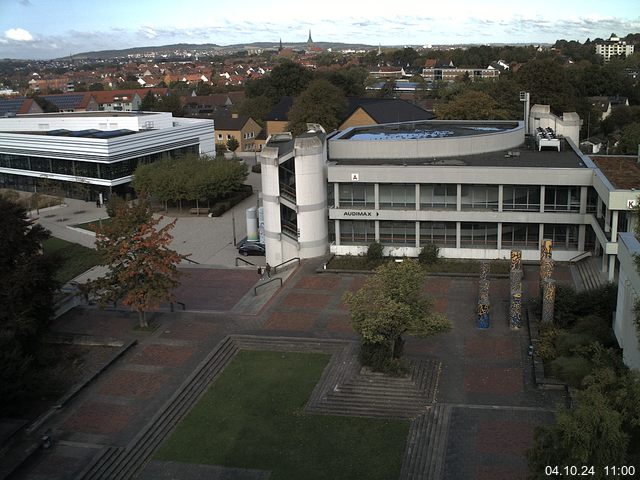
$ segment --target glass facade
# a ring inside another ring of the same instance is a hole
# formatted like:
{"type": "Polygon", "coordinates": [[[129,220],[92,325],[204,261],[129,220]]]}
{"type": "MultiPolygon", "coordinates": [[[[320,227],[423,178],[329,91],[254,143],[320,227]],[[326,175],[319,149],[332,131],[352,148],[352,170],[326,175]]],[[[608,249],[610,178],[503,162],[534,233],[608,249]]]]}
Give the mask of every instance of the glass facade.
{"type": "Polygon", "coordinates": [[[420,222],[420,244],[431,243],[435,244],[441,247],[456,247],[456,222],[420,222]]]}
{"type": "Polygon", "coordinates": [[[375,208],[375,188],[374,184],[361,183],[355,183],[351,184],[339,184],[339,204],[341,208],[375,208]]]}
{"type": "Polygon", "coordinates": [[[580,187],[562,186],[558,187],[545,186],[545,202],[544,209],[545,211],[566,212],[579,212],[580,208],[580,187]]]}
{"type": "Polygon", "coordinates": [[[389,209],[409,209],[414,210],[416,201],[415,192],[415,184],[379,184],[379,207],[389,209]]]}
{"type": "Polygon", "coordinates": [[[461,222],[461,248],[497,248],[497,223],[475,223],[461,222]]]}
{"type": "Polygon", "coordinates": [[[420,209],[448,209],[455,210],[457,207],[457,184],[420,184],[420,209]]]}
{"type": "Polygon", "coordinates": [[[578,246],[578,225],[549,224],[544,224],[544,237],[553,240],[553,249],[564,250],[577,250],[578,246]]]}
{"type": "Polygon", "coordinates": [[[487,210],[498,211],[498,185],[462,185],[461,206],[463,210],[487,210]]]}
{"type": "Polygon", "coordinates": [[[375,221],[339,220],[340,234],[340,243],[343,245],[367,245],[375,241],[375,221]]]}
{"type": "Polygon", "coordinates": [[[415,247],[416,243],[416,223],[407,221],[379,221],[380,237],[380,243],[387,246],[402,246],[415,247]]]}
{"type": "Polygon", "coordinates": [[[133,175],[135,170],[139,164],[149,163],[168,158],[174,158],[182,155],[199,153],[199,146],[195,145],[137,157],[115,162],[105,163],[32,156],[19,156],[0,153],[0,167],[54,174],[59,174],[90,178],[113,180],[133,175]]]}
{"type": "Polygon", "coordinates": [[[505,185],[503,188],[503,211],[540,211],[540,186],[535,186],[505,185]]]}
{"type": "Polygon", "coordinates": [[[502,248],[520,247],[527,249],[537,249],[539,244],[539,224],[513,223],[502,223],[502,248]]]}

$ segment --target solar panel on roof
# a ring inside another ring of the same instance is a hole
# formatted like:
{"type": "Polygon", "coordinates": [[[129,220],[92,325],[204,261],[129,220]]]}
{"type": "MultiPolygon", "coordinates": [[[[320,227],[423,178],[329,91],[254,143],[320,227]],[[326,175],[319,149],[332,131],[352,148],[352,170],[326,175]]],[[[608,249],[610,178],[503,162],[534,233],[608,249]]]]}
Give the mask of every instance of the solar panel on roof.
{"type": "Polygon", "coordinates": [[[4,115],[8,113],[17,113],[22,105],[25,99],[8,99],[0,101],[0,115],[4,115]]]}
{"type": "Polygon", "coordinates": [[[46,135],[59,136],[67,136],[72,132],[66,129],[55,129],[57,130],[53,130],[46,132],[46,135]]]}
{"type": "Polygon", "coordinates": [[[135,132],[127,129],[117,129],[119,130],[104,131],[100,131],[92,135],[92,137],[97,138],[105,139],[109,138],[113,138],[133,133],[135,132]]]}
{"type": "Polygon", "coordinates": [[[70,136],[77,137],[89,137],[101,131],[94,129],[85,129],[87,130],[75,131],[70,133],[70,136]]]}
{"type": "Polygon", "coordinates": [[[84,95],[81,94],[77,95],[51,96],[44,96],[45,99],[55,104],[58,108],[63,110],[67,109],[71,109],[77,107],[82,101],[84,95]]]}

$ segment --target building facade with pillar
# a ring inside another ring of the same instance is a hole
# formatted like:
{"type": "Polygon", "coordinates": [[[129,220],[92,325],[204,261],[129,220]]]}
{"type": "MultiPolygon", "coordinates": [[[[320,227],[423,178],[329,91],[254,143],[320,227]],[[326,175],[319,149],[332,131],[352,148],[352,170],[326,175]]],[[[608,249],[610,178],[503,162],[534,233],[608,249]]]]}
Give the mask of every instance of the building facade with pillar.
{"type": "Polygon", "coordinates": [[[638,192],[614,186],[596,162],[580,152],[572,138],[531,122],[531,132],[525,132],[524,122],[515,121],[437,121],[433,120],[351,128],[325,136],[311,133],[326,151],[324,159],[294,146],[298,139],[272,137],[261,157],[267,238],[267,261],[280,263],[292,257],[317,256],[329,252],[341,255],[361,255],[374,240],[383,244],[386,256],[416,256],[427,242],[438,245],[442,256],[450,258],[491,259],[508,258],[512,249],[521,250],[524,261],[538,261],[541,239],[553,240],[554,261],[568,261],[585,252],[602,256],[602,267],[613,281],[616,268],[617,233],[629,228],[629,209],[638,192]],[[312,229],[299,228],[313,211],[312,229]],[[302,175],[303,167],[316,169],[311,176],[302,175]],[[296,166],[292,176],[286,162],[296,166]],[[326,174],[319,173],[321,163],[326,174]]]}

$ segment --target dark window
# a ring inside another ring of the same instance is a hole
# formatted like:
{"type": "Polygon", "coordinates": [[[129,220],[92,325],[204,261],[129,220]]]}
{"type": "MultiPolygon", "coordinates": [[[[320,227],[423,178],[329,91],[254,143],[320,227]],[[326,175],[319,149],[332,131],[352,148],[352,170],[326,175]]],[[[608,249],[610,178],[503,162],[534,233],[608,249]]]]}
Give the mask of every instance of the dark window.
{"type": "Polygon", "coordinates": [[[547,186],[545,189],[545,211],[568,212],[579,212],[580,206],[580,187],[555,187],[547,186]]]}
{"type": "Polygon", "coordinates": [[[525,186],[505,185],[503,188],[503,211],[540,211],[540,186],[525,186]]]}
{"type": "Polygon", "coordinates": [[[421,209],[448,209],[455,210],[457,207],[457,184],[420,184],[420,205],[421,209]]]}
{"type": "Polygon", "coordinates": [[[578,246],[578,225],[546,224],[544,227],[544,238],[553,240],[553,249],[564,250],[577,250],[578,246]]]}
{"type": "Polygon", "coordinates": [[[461,206],[463,210],[470,210],[474,209],[485,210],[492,210],[496,211],[498,208],[498,186],[488,185],[462,185],[461,206]]]}
{"type": "Polygon", "coordinates": [[[456,247],[456,222],[420,222],[420,241],[421,245],[428,243],[433,243],[441,247],[456,247]]]}
{"type": "Polygon", "coordinates": [[[357,183],[351,184],[339,184],[340,206],[342,208],[354,207],[367,208],[375,208],[375,202],[374,185],[365,183],[361,184],[357,183]]]}
{"type": "Polygon", "coordinates": [[[405,246],[415,247],[415,222],[399,221],[379,221],[380,235],[380,243],[384,245],[405,246]]]}
{"type": "Polygon", "coordinates": [[[471,223],[461,222],[461,248],[497,248],[497,223],[471,223]]]}
{"type": "Polygon", "coordinates": [[[375,221],[370,221],[340,220],[340,243],[343,245],[367,245],[375,241],[375,221]]]}
{"type": "Polygon", "coordinates": [[[379,184],[379,208],[396,209],[415,209],[415,184],[379,184]]]}
{"type": "Polygon", "coordinates": [[[517,247],[522,247],[526,248],[537,249],[539,244],[539,224],[533,224],[517,223],[515,224],[503,223],[502,228],[502,248],[517,247]]]}

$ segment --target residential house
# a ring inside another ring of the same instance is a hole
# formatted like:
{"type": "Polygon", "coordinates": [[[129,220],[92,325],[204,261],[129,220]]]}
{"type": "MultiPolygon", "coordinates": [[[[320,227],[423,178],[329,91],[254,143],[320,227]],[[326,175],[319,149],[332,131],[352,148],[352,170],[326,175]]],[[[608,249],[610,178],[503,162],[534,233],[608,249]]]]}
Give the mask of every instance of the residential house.
{"type": "Polygon", "coordinates": [[[214,120],[215,132],[215,143],[226,145],[227,141],[234,137],[239,143],[238,151],[243,152],[256,151],[255,139],[263,128],[257,122],[250,117],[233,113],[222,112],[220,113],[214,113],[209,116],[200,118],[210,118],[214,120]]]}
{"type": "Polygon", "coordinates": [[[244,92],[229,92],[229,93],[201,96],[193,95],[183,98],[183,104],[187,115],[207,115],[215,113],[219,111],[228,111],[235,105],[239,105],[244,99],[244,92]]]}
{"type": "Polygon", "coordinates": [[[97,111],[99,110],[99,106],[92,92],[72,92],[74,93],[69,93],[49,95],[44,95],[40,97],[43,98],[57,106],[60,112],[82,112],[97,111]]]}
{"type": "Polygon", "coordinates": [[[39,105],[31,98],[23,98],[14,98],[0,99],[0,117],[8,117],[22,114],[43,113],[43,111],[39,105]]]}
{"type": "Polygon", "coordinates": [[[104,111],[135,111],[139,110],[142,99],[140,95],[134,90],[115,90],[113,91],[101,91],[91,92],[99,105],[99,110],[104,111]]]}
{"type": "Polygon", "coordinates": [[[603,120],[610,116],[614,108],[622,106],[629,106],[628,97],[614,96],[610,97],[602,96],[598,96],[596,97],[589,97],[589,101],[592,106],[600,110],[601,114],[601,120],[603,120]]]}
{"type": "Polygon", "coordinates": [[[346,117],[339,127],[339,131],[350,127],[413,121],[434,119],[435,115],[405,100],[397,99],[348,97],[348,105],[346,117]]]}

